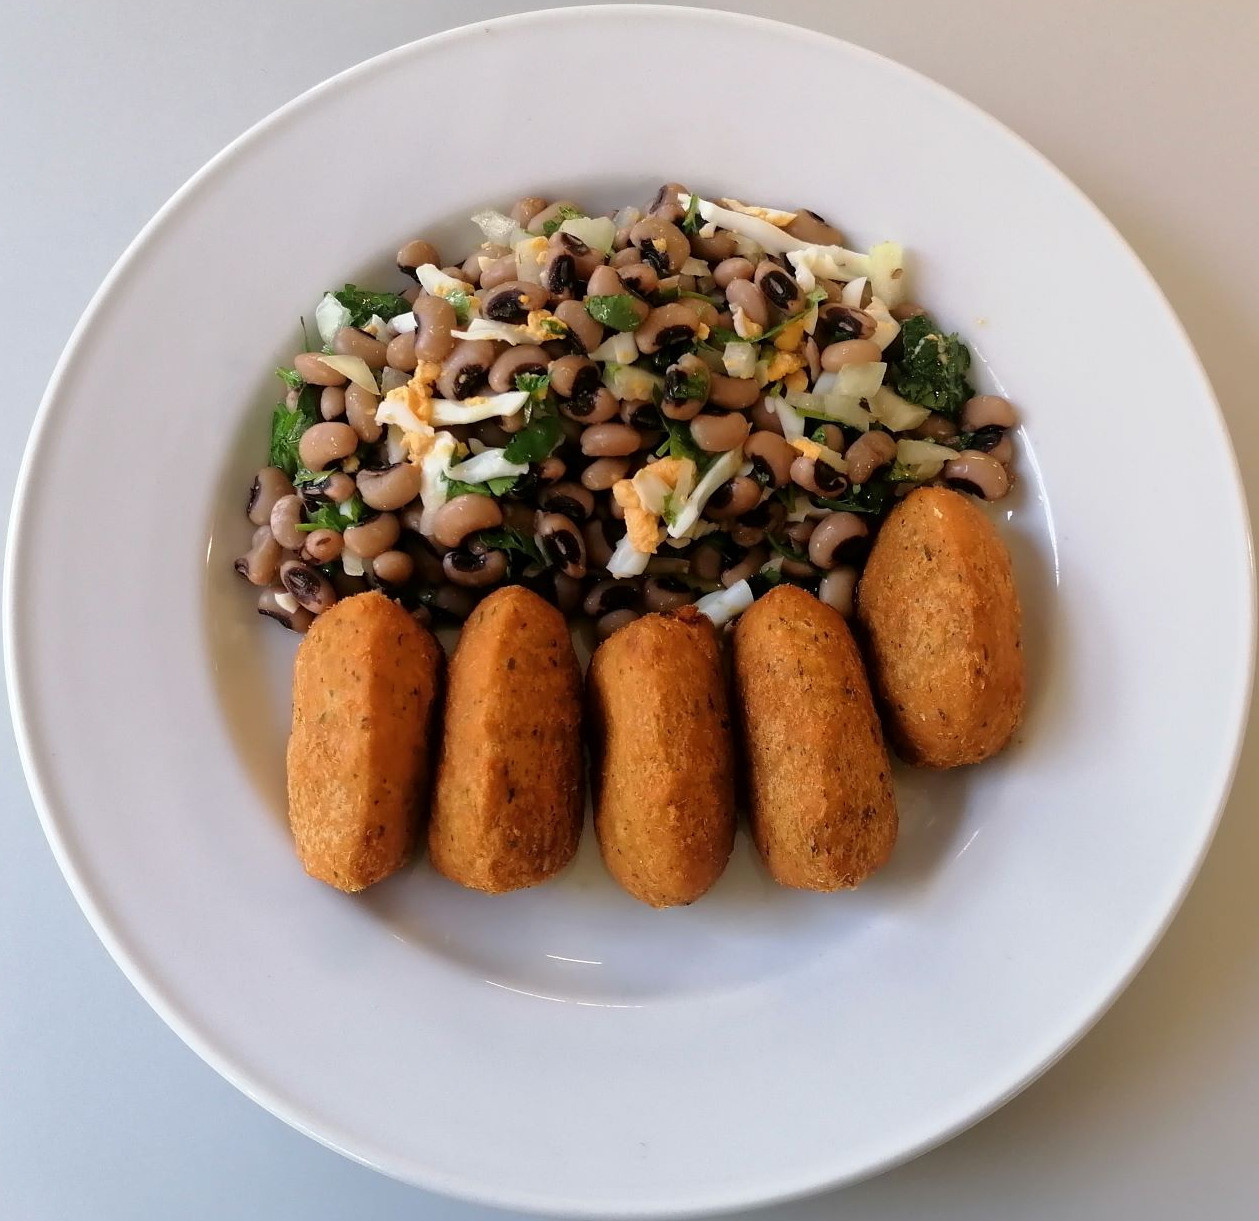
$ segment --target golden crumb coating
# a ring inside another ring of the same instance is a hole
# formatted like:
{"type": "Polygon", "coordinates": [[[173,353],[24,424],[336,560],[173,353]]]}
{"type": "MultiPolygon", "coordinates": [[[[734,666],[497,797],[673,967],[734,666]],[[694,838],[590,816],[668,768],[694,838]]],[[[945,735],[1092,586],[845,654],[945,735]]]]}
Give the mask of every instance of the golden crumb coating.
{"type": "Polygon", "coordinates": [[[888,758],[860,654],[842,614],[796,586],[782,585],[768,592],[740,617],[734,635],[734,668],[739,720],[754,840],[773,878],[785,885],[823,892],[854,887],[887,861],[897,838],[898,820],[888,758]]]}
{"type": "Polygon", "coordinates": [[[431,863],[444,875],[469,888],[498,893],[540,884],[568,864],[577,849],[584,812],[581,746],[581,673],[565,620],[554,607],[524,587],[512,586],[497,590],[482,601],[465,623],[450,667],[442,747],[429,830],[431,863]]]}
{"type": "Polygon", "coordinates": [[[396,871],[410,856],[428,789],[431,723],[441,679],[442,652],[432,635],[398,605],[378,592],[369,592],[342,600],[316,619],[298,649],[293,676],[293,723],[287,751],[289,819],[299,857],[309,874],[343,891],[356,892],[396,871]]]}
{"type": "Polygon", "coordinates": [[[691,607],[668,614],[650,614],[625,626],[604,641],[593,656],[587,678],[595,795],[595,826],[604,860],[613,877],[633,896],[657,908],[686,904],[702,896],[722,874],[732,849],[735,828],[732,741],[728,704],[715,634],[711,623],[691,607]]]}
{"type": "Polygon", "coordinates": [[[935,486],[914,490],[892,512],[878,534],[858,589],[858,614],[867,638],[871,671],[893,745],[907,761],[939,769],[978,762],[1000,751],[1012,737],[1024,713],[1026,683],[1021,641],[1021,612],[1008,552],[991,520],[963,493],[935,486]]]}

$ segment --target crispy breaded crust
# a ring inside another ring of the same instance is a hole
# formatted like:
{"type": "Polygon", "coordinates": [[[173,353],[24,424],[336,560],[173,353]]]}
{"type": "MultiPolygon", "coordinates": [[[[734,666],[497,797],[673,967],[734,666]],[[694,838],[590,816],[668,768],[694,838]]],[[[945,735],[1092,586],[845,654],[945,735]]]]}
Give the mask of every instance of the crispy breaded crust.
{"type": "Polygon", "coordinates": [[[728,705],[714,629],[705,617],[688,606],[669,615],[650,614],[620,629],[599,646],[588,669],[587,686],[594,778],[596,831],[608,872],[633,896],[657,908],[686,904],[702,896],[722,874],[731,852],[735,827],[732,742],[728,705]]]}
{"type": "Polygon", "coordinates": [[[584,813],[580,727],[581,673],[564,617],[552,606],[522,586],[500,588],[481,602],[465,623],[450,668],[443,739],[429,830],[429,851],[434,867],[465,887],[496,893],[537,885],[565,867],[577,849],[584,813]]]}
{"type": "Polygon", "coordinates": [[[738,712],[754,840],[772,876],[783,885],[821,891],[855,887],[888,859],[897,837],[898,819],[887,753],[859,652],[842,615],[798,587],[783,584],[767,593],[740,617],[734,635],[734,667],[738,712]]]}
{"type": "Polygon", "coordinates": [[[1021,646],[1021,612],[1007,550],[990,519],[964,494],[944,487],[925,487],[908,494],[880,529],[858,589],[858,614],[865,631],[872,674],[890,736],[900,755],[910,762],[940,769],[978,762],[1002,750],[1017,728],[1024,712],[1026,679],[1021,646]]]}
{"type": "Polygon", "coordinates": [[[396,871],[410,856],[428,787],[430,729],[440,683],[442,652],[435,639],[404,610],[381,593],[371,592],[344,599],[316,619],[298,649],[293,676],[293,723],[287,751],[289,819],[300,859],[309,874],[342,890],[356,892],[396,871]]]}

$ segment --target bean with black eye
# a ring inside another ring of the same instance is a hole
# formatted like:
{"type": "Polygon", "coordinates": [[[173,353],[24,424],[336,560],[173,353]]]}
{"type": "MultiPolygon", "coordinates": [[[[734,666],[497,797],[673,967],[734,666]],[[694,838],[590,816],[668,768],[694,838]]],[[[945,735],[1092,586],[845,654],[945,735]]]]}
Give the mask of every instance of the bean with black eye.
{"type": "Polygon", "coordinates": [[[815,332],[815,337],[824,350],[829,346],[845,341],[859,339],[868,339],[875,334],[876,322],[868,313],[840,304],[830,303],[820,307],[815,332]]]}
{"type": "Polygon", "coordinates": [[[553,485],[563,479],[567,469],[566,462],[557,455],[550,455],[537,464],[535,474],[540,486],[545,487],[553,485]]]}
{"type": "Polygon", "coordinates": [[[646,319],[634,333],[639,350],[646,354],[653,354],[672,344],[690,341],[698,332],[701,323],[694,309],[688,303],[672,302],[651,310],[646,319]]]}
{"type": "Polygon", "coordinates": [[[300,633],[306,633],[314,618],[310,612],[299,606],[295,609],[290,609],[292,598],[283,587],[274,587],[263,590],[259,598],[257,609],[259,614],[275,620],[284,626],[300,633]]]}
{"type": "Polygon", "coordinates": [[[790,481],[792,464],[797,456],[797,451],[779,434],[759,429],[751,434],[744,446],[744,457],[751,462],[754,476],[767,485],[776,488],[784,486],[790,481]]]}
{"type": "Polygon", "coordinates": [[[647,296],[656,291],[659,284],[659,276],[655,269],[637,258],[637,250],[632,249],[621,253],[633,256],[616,263],[616,269],[624,286],[640,296],[647,296]]]}
{"type": "Polygon", "coordinates": [[[595,499],[592,492],[578,483],[562,481],[543,490],[539,497],[539,505],[549,513],[559,513],[580,524],[589,518],[594,511],[595,499]]]}
{"type": "Polygon", "coordinates": [[[375,415],[379,401],[377,396],[355,384],[346,387],[345,396],[346,421],[355,431],[361,440],[370,444],[377,442],[383,434],[383,426],[376,422],[375,415]]]}
{"type": "Polygon", "coordinates": [[[342,327],[334,334],[332,344],[334,353],[339,355],[357,357],[363,360],[370,369],[377,371],[384,368],[387,360],[387,345],[366,332],[354,327],[342,327]]]}
{"type": "Polygon", "coordinates": [[[553,202],[536,211],[524,227],[533,235],[543,235],[553,222],[557,225],[570,216],[585,215],[584,210],[571,200],[560,199],[553,202]]]}
{"type": "Polygon", "coordinates": [[[386,585],[396,586],[404,584],[411,578],[415,567],[413,559],[407,552],[399,550],[389,550],[378,555],[372,562],[372,571],[377,580],[386,585]]]}
{"type": "Polygon", "coordinates": [[[427,601],[428,608],[435,614],[443,614],[457,621],[464,621],[475,608],[479,599],[477,594],[470,588],[466,588],[454,583],[448,582],[437,587],[427,601]]]}
{"type": "Polygon", "coordinates": [[[859,573],[855,567],[845,565],[833,569],[825,574],[819,584],[818,596],[820,600],[836,609],[848,619],[854,615],[854,597],[859,573]]]}
{"type": "Polygon", "coordinates": [[[439,545],[450,548],[458,547],[468,535],[480,530],[494,528],[502,524],[503,515],[499,505],[490,497],[470,493],[455,497],[448,501],[434,514],[432,524],[432,538],[439,545]]]}
{"type": "Polygon", "coordinates": [[[730,525],[729,534],[732,542],[741,547],[751,547],[761,543],[764,539],[767,533],[763,527],[752,526],[739,522],[735,522],[730,525]]]}
{"type": "Polygon", "coordinates": [[[416,351],[416,338],[414,332],[406,332],[395,335],[386,346],[386,360],[389,367],[404,372],[413,372],[418,364],[418,355],[416,351]]]}
{"type": "Polygon", "coordinates": [[[553,573],[551,577],[552,583],[552,592],[551,599],[556,606],[566,617],[570,617],[576,613],[581,605],[583,595],[581,581],[561,573],[553,573]]]}
{"type": "MultiPolygon", "coordinates": [[[[732,310],[739,309],[748,321],[763,329],[769,322],[769,304],[766,295],[760,286],[747,280],[737,279],[731,282],[726,290],[726,298],[732,310]]],[[[755,337],[761,332],[753,331],[751,337],[755,337]]]]}
{"type": "Polygon", "coordinates": [[[420,465],[402,461],[381,469],[362,469],[357,473],[356,482],[359,493],[366,505],[380,511],[391,511],[402,508],[420,494],[422,475],[420,465]]]}
{"type": "Polygon", "coordinates": [[[258,586],[269,586],[275,581],[280,565],[283,549],[272,533],[269,524],[258,525],[253,535],[250,548],[246,553],[235,561],[234,570],[252,584],[258,586]]]}
{"type": "Polygon", "coordinates": [[[968,432],[976,432],[988,428],[1006,429],[1015,426],[1017,419],[1013,406],[1006,398],[994,395],[978,395],[972,397],[963,404],[961,416],[961,427],[968,432]]]}
{"type": "Polygon", "coordinates": [[[769,302],[787,314],[792,314],[800,311],[804,304],[804,296],[797,282],[791,274],[768,258],[756,266],[754,277],[754,283],[762,292],[769,302]]]}
{"type": "Polygon", "coordinates": [[[987,451],[991,457],[1008,467],[1014,458],[1014,448],[1012,440],[1008,432],[1003,432],[1002,436],[991,449],[987,451]]]}
{"type": "Polygon", "coordinates": [[[509,257],[514,264],[514,254],[510,248],[499,243],[483,242],[463,261],[462,270],[472,283],[483,287],[483,260],[486,264],[509,257]]]}
{"type": "Polygon", "coordinates": [[[267,466],[260,469],[252,484],[246,509],[250,522],[256,526],[261,526],[269,523],[273,508],[280,499],[294,494],[293,484],[282,470],[273,466],[267,466]]]}
{"type": "Polygon", "coordinates": [[[536,525],[535,535],[544,552],[560,571],[574,579],[585,576],[587,563],[583,534],[573,520],[560,512],[540,512],[536,525]]]}
{"type": "Polygon", "coordinates": [[[412,311],[417,320],[414,342],[418,358],[427,361],[444,361],[451,353],[456,343],[451,332],[458,327],[458,318],[452,305],[442,297],[424,294],[416,298],[412,311]]]}
{"type": "Polygon", "coordinates": [[[742,411],[752,407],[761,396],[761,390],[754,378],[734,378],[718,373],[711,373],[708,401],[713,406],[731,410],[742,411]]]}
{"type": "Polygon", "coordinates": [[[862,364],[883,361],[882,352],[875,343],[867,339],[849,339],[828,344],[821,352],[822,368],[827,371],[834,372],[849,364],[862,364]]]}
{"type": "Polygon", "coordinates": [[[749,417],[755,429],[759,432],[764,432],[779,436],[783,435],[782,421],[770,405],[770,401],[761,396],[756,401],[749,412],[749,417]]]}
{"type": "Polygon", "coordinates": [[[722,260],[713,270],[713,277],[718,287],[728,292],[729,288],[737,281],[751,281],[754,275],[755,267],[751,261],[743,257],[733,257],[722,260]]]}
{"type": "Polygon", "coordinates": [[[927,312],[925,308],[915,303],[909,302],[903,302],[889,309],[890,316],[897,321],[902,323],[914,317],[926,316],[927,312]]]}
{"type": "Polygon", "coordinates": [[[835,498],[842,495],[848,489],[849,481],[847,476],[824,461],[818,461],[801,455],[792,462],[791,473],[791,480],[808,492],[828,498],[835,498]]]}
{"type": "Polygon", "coordinates": [[[518,271],[516,258],[513,253],[488,261],[480,271],[480,286],[483,292],[498,287],[515,279],[518,271]]]}
{"type": "Polygon", "coordinates": [[[845,238],[841,231],[828,223],[818,214],[807,209],[800,209],[793,220],[785,227],[785,231],[790,235],[802,241],[819,245],[845,245],[845,238]]]}
{"type": "Polygon", "coordinates": [[[583,425],[601,425],[614,419],[620,413],[620,403],[605,386],[600,386],[592,393],[579,395],[559,402],[560,413],[568,420],[583,425]]]}
{"type": "Polygon", "coordinates": [[[990,454],[977,450],[964,450],[955,458],[946,462],[942,471],[944,482],[949,486],[969,493],[987,501],[994,501],[1006,495],[1010,487],[1010,476],[1005,466],[990,454]]]}
{"type": "Polygon", "coordinates": [[[909,433],[911,437],[934,441],[943,444],[947,444],[958,436],[956,425],[947,417],[941,414],[931,413],[924,422],[909,433]]]}
{"type": "Polygon", "coordinates": [[[304,609],[317,616],[329,609],[337,600],[337,594],[330,581],[316,569],[298,560],[288,560],[281,565],[279,576],[285,589],[304,609]]]}
{"type": "Polygon", "coordinates": [[[613,611],[599,618],[596,623],[596,636],[600,641],[605,640],[622,628],[641,617],[640,612],[630,609],[613,611]]]}
{"type": "Polygon", "coordinates": [[[293,361],[293,368],[307,384],[321,386],[343,386],[349,379],[342,373],[325,364],[322,352],[306,352],[297,354],[293,361]]]}
{"type": "Polygon", "coordinates": [[[582,526],[583,539],[586,546],[588,562],[600,568],[605,567],[613,552],[613,546],[607,539],[603,522],[597,519],[591,519],[582,526]]]}
{"type": "Polygon", "coordinates": [[[706,453],[720,453],[740,447],[750,432],[750,422],[745,415],[735,412],[722,413],[705,411],[690,421],[691,436],[697,446],[706,453]]]}
{"type": "Polygon", "coordinates": [[[348,424],[340,422],[323,422],[311,426],[302,433],[298,443],[298,452],[301,463],[308,470],[319,471],[334,462],[353,454],[359,443],[358,434],[348,424]]]}
{"type": "Polygon", "coordinates": [[[847,443],[842,428],[836,423],[826,423],[819,426],[814,432],[813,436],[820,444],[841,454],[845,452],[847,443]]]}
{"type": "Polygon", "coordinates": [[[793,522],[786,526],[784,532],[787,538],[797,550],[806,547],[817,523],[816,519],[807,518],[798,522],[793,522]]]}
{"type": "Polygon", "coordinates": [[[486,340],[458,340],[454,349],[444,362],[436,384],[440,396],[449,400],[461,400],[471,397],[481,389],[496,358],[497,351],[493,342],[486,340]]]}
{"type": "Polygon", "coordinates": [[[685,353],[665,371],[663,399],[661,406],[663,414],[674,419],[689,419],[698,413],[708,399],[712,373],[703,360],[693,353],[685,353]]]}
{"type": "Polygon", "coordinates": [[[849,478],[853,484],[865,484],[879,469],[892,463],[896,455],[896,441],[891,435],[881,430],[872,429],[856,439],[848,448],[845,455],[849,478]]]}
{"type": "Polygon", "coordinates": [[[818,568],[829,570],[841,563],[851,563],[863,557],[869,546],[869,528],[862,515],[846,512],[833,512],[820,520],[811,534],[808,545],[809,561],[818,568]]]}
{"type": "Polygon", "coordinates": [[[587,297],[619,295],[626,295],[628,292],[616,268],[608,265],[602,265],[595,268],[589,277],[586,293],[587,297]]]}
{"type": "Polygon", "coordinates": [[[443,572],[451,582],[467,588],[482,588],[497,584],[503,580],[507,572],[507,561],[505,553],[500,550],[488,550],[480,553],[460,548],[448,552],[442,559],[443,572]]]}
{"type": "Polygon", "coordinates": [[[572,299],[578,286],[578,278],[574,257],[566,252],[560,251],[549,253],[543,266],[541,274],[541,282],[553,298],[572,299]]]}
{"type": "Polygon", "coordinates": [[[769,559],[768,549],[762,545],[756,545],[746,554],[742,560],[723,570],[720,576],[720,583],[727,588],[754,575],[769,559]]]}
{"type": "Polygon", "coordinates": [[[624,458],[599,458],[587,465],[580,474],[580,481],[583,487],[592,492],[598,492],[610,490],[612,486],[626,476],[629,466],[628,460],[624,458]]]}
{"type": "Polygon", "coordinates": [[[690,235],[690,243],[692,255],[711,264],[718,264],[735,256],[737,249],[737,242],[733,234],[723,231],[719,231],[706,238],[698,233],[690,235]]]}
{"type": "Polygon", "coordinates": [[[762,490],[760,485],[753,479],[743,476],[737,476],[718,487],[705,504],[704,517],[714,520],[728,520],[740,517],[759,504],[762,490]]]}
{"type": "Polygon", "coordinates": [[[670,221],[680,220],[685,214],[685,210],[678,200],[679,195],[687,195],[691,193],[688,188],[676,182],[666,182],[659,188],[647,210],[649,215],[662,217],[670,221]]]}
{"type": "Polygon", "coordinates": [[[518,325],[526,322],[530,313],[545,307],[548,297],[547,289],[540,285],[518,280],[511,280],[484,294],[481,303],[481,315],[489,320],[518,325]]]}
{"type": "Polygon", "coordinates": [[[336,420],[345,415],[345,387],[329,386],[322,389],[320,395],[320,415],[326,421],[336,420]]]}
{"type": "Polygon", "coordinates": [[[691,253],[689,240],[684,232],[675,224],[658,216],[647,216],[631,227],[630,238],[632,245],[640,251],[642,261],[654,268],[660,276],[676,274],[691,253]]]}
{"type": "Polygon", "coordinates": [[[625,579],[605,579],[598,582],[588,591],[582,605],[584,613],[594,618],[616,611],[636,607],[642,590],[640,580],[633,578],[625,579]]]}
{"type": "Polygon", "coordinates": [[[621,423],[605,422],[589,426],[582,434],[580,444],[583,453],[591,457],[622,457],[633,453],[641,446],[642,438],[638,430],[621,423]]]}
{"type": "Polygon", "coordinates": [[[599,346],[603,339],[604,327],[590,315],[581,301],[570,299],[559,302],[554,308],[553,315],[567,326],[569,339],[573,340],[582,353],[589,353],[599,346]]]}
{"type": "Polygon", "coordinates": [[[598,366],[586,356],[576,355],[568,355],[552,362],[549,368],[551,389],[562,398],[569,398],[592,394],[601,384],[600,372],[598,366]]]}
{"type": "Polygon", "coordinates": [[[545,374],[550,359],[543,349],[535,345],[518,345],[509,347],[496,358],[490,369],[488,380],[489,388],[499,394],[517,389],[516,378],[522,374],[545,374]]]}
{"type": "Polygon", "coordinates": [[[716,582],[725,563],[725,559],[720,549],[710,543],[701,543],[690,555],[690,571],[698,579],[707,582],[716,582]]]}
{"type": "MultiPolygon", "coordinates": [[[[572,260],[575,279],[584,284],[599,266],[605,263],[605,256],[603,252],[589,245],[573,234],[558,230],[548,240],[547,261],[554,257],[564,256],[572,260]]],[[[545,283],[545,270],[543,276],[545,283]]]]}
{"type": "Polygon", "coordinates": [[[527,228],[532,220],[549,205],[545,198],[529,196],[518,199],[513,205],[509,214],[521,228],[527,228]]]}
{"type": "Polygon", "coordinates": [[[382,512],[357,525],[347,527],[343,537],[345,548],[363,558],[373,558],[395,547],[401,532],[401,524],[397,516],[390,512],[382,512]]]}
{"type": "Polygon", "coordinates": [[[396,262],[400,271],[414,279],[416,270],[420,266],[428,264],[441,266],[440,254],[432,244],[422,239],[416,239],[404,245],[398,252],[396,262]]]}
{"type": "Polygon", "coordinates": [[[643,588],[643,605],[648,612],[665,613],[693,603],[696,597],[695,591],[681,578],[669,575],[648,576],[643,588]]]}
{"type": "Polygon", "coordinates": [[[339,470],[324,472],[319,478],[304,482],[298,494],[306,506],[314,508],[320,504],[329,502],[340,504],[350,499],[357,489],[353,477],[339,470]]]}
{"type": "Polygon", "coordinates": [[[331,529],[318,529],[307,534],[301,553],[301,559],[319,565],[328,563],[338,558],[343,551],[343,537],[338,531],[331,529]]]}

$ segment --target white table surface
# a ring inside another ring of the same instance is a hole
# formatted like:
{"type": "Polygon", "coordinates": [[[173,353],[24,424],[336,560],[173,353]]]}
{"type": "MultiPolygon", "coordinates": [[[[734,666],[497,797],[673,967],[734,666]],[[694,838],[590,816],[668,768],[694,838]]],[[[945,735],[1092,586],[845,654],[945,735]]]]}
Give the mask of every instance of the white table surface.
{"type": "MultiPolygon", "coordinates": [[[[0,397],[0,511],[5,513],[24,438],[54,360],[90,294],[134,233],[186,177],[237,133],[312,83],[378,51],[451,26],[532,6],[479,0],[161,0],[8,0],[0,5],[0,333],[6,375],[0,397]]],[[[1244,0],[1195,5],[1174,0],[1064,0],[1036,6],[988,0],[898,0],[893,4],[753,0],[725,7],[772,14],[851,39],[920,69],[991,111],[1055,160],[1112,218],[1166,289],[1199,349],[1224,407],[1255,504],[1259,497],[1259,156],[1253,138],[1259,111],[1259,6],[1244,0]]],[[[345,1160],[286,1128],[215,1076],[152,1014],[108,958],[75,906],[47,850],[22,779],[6,719],[0,750],[0,1219],[30,1219],[443,1218],[472,1221],[501,1215],[414,1191],[345,1160]]],[[[1259,755],[1252,731],[1221,832],[1181,915],[1134,985],[1076,1050],[1013,1103],[959,1139],[903,1168],[848,1190],[757,1215],[785,1221],[835,1217],[871,1221],[924,1217],[990,1221],[1074,1218],[1163,1221],[1194,1215],[1221,1221],[1259,1216],[1259,755]]],[[[1060,320],[1054,342],[1095,342],[1106,320],[1091,316],[1086,268],[1081,268],[1081,313],[1060,320]]],[[[1174,472],[1129,471],[1117,456],[1116,478],[1156,478],[1168,486],[1168,512],[1192,512],[1194,489],[1176,487],[1174,472]]],[[[91,491],[84,490],[84,531],[55,562],[69,562],[95,529],[91,491]]],[[[180,311],[196,319],[195,289],[180,311]]]]}

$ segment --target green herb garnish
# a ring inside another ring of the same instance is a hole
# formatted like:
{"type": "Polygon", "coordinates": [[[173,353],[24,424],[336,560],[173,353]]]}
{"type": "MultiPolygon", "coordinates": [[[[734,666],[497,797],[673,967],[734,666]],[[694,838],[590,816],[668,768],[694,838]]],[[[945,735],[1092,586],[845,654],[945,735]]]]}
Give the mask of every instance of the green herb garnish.
{"type": "Polygon", "coordinates": [[[343,288],[330,294],[349,312],[349,326],[362,327],[374,314],[386,320],[399,314],[409,312],[411,307],[404,297],[393,293],[375,293],[352,284],[346,284],[343,288]]]}
{"type": "Polygon", "coordinates": [[[956,334],[944,335],[928,315],[920,315],[908,319],[901,325],[900,338],[902,354],[892,373],[892,386],[902,398],[940,413],[950,418],[956,418],[962,406],[975,393],[966,376],[972,362],[969,350],[956,334]]]}
{"type": "Polygon", "coordinates": [[[501,550],[509,554],[524,557],[526,564],[548,565],[548,560],[533,538],[512,527],[502,526],[477,532],[475,538],[487,548],[501,550]]]}
{"type": "Polygon", "coordinates": [[[446,475],[442,475],[447,487],[450,498],[467,494],[495,497],[501,496],[512,489],[518,481],[519,476],[506,476],[494,478],[481,483],[469,483],[451,479],[446,475]]]}
{"type": "Polygon", "coordinates": [[[307,532],[326,529],[342,532],[348,527],[359,524],[365,515],[366,507],[356,491],[342,506],[331,502],[319,505],[315,510],[308,513],[307,521],[297,526],[298,531],[307,532]]]}
{"type": "Polygon", "coordinates": [[[319,404],[319,388],[305,385],[299,394],[297,406],[292,410],[282,403],[276,406],[272,415],[268,463],[282,470],[291,477],[302,467],[297,447],[301,436],[309,427],[320,419],[319,404]]]}
{"type": "Polygon", "coordinates": [[[822,507],[833,510],[877,515],[883,512],[892,496],[892,485],[885,477],[872,480],[862,485],[854,485],[843,498],[834,498],[814,497],[814,502],[822,507]]]}
{"type": "Polygon", "coordinates": [[[327,479],[332,472],[327,470],[315,471],[304,468],[299,468],[292,477],[292,481],[296,487],[317,483],[327,479]]]}
{"type": "Polygon", "coordinates": [[[515,384],[517,390],[526,392],[535,402],[541,402],[545,400],[549,389],[550,381],[550,374],[545,372],[541,373],[524,372],[516,375],[515,384]]]}
{"type": "Polygon", "coordinates": [[[809,562],[808,554],[792,547],[789,542],[778,538],[771,534],[765,534],[766,541],[773,550],[787,559],[799,562],[809,562]]]}
{"type": "Polygon", "coordinates": [[[507,461],[518,463],[538,463],[548,457],[563,440],[564,433],[559,419],[540,405],[534,409],[528,424],[511,437],[503,452],[507,461]]]}
{"type": "Polygon", "coordinates": [[[694,441],[687,422],[664,418],[662,422],[666,427],[668,435],[655,452],[658,457],[666,456],[679,459],[685,458],[694,461],[701,472],[714,458],[702,451],[694,441]]]}
{"type": "Polygon", "coordinates": [[[685,214],[681,222],[681,227],[686,234],[693,235],[703,226],[704,222],[699,212],[699,196],[692,191],[685,214]]]}
{"type": "Polygon", "coordinates": [[[722,344],[730,342],[746,342],[758,344],[774,338],[783,331],[806,317],[819,302],[827,299],[824,290],[816,289],[810,292],[807,297],[808,304],[805,309],[785,318],[776,325],[767,329],[760,335],[752,339],[745,339],[733,330],[719,327],[711,328],[710,334],[713,339],[722,344]]]}
{"type": "Polygon", "coordinates": [[[466,326],[470,320],[471,310],[470,293],[465,289],[456,289],[446,294],[444,298],[454,310],[460,326],[466,326]]]}
{"type": "Polygon", "coordinates": [[[639,326],[641,320],[636,310],[636,299],[627,293],[587,297],[584,304],[587,311],[595,320],[619,332],[632,331],[639,326]]]}
{"type": "Polygon", "coordinates": [[[281,367],[276,369],[276,375],[291,389],[299,390],[306,384],[301,375],[297,373],[295,369],[281,367]]]}
{"type": "Polygon", "coordinates": [[[550,237],[559,229],[564,221],[573,218],[585,216],[579,207],[565,204],[560,206],[555,216],[543,224],[542,229],[545,236],[550,237]]]}

